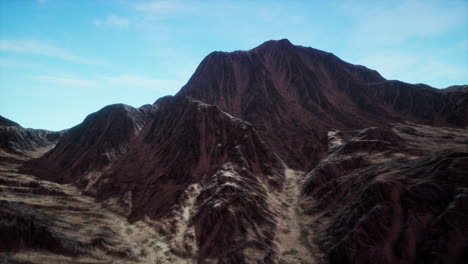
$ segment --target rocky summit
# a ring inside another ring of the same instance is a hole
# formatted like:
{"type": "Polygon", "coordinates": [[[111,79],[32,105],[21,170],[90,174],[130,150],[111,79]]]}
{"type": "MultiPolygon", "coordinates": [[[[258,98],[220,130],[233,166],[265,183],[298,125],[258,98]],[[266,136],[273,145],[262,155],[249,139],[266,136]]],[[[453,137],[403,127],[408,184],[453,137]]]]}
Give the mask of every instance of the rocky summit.
{"type": "Polygon", "coordinates": [[[352,263],[468,263],[468,85],[459,85],[440,90],[423,84],[411,84],[383,78],[377,71],[348,63],[330,53],[307,47],[297,46],[284,39],[268,41],[249,51],[213,52],[203,60],[187,83],[176,95],[159,98],[153,103],[136,108],[121,104],[109,105],[85,118],[83,122],[67,130],[55,132],[24,127],[0,116],[0,263],[281,263],[319,264],[352,263]]]}

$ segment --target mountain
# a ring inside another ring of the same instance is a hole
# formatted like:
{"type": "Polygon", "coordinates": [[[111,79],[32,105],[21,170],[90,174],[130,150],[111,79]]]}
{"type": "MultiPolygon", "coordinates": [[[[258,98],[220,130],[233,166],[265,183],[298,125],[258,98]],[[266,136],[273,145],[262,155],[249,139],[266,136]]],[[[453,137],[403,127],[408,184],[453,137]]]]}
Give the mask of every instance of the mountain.
{"type": "MultiPolygon", "coordinates": [[[[254,128],[249,124],[222,111],[216,106],[203,103],[199,101],[183,97],[166,97],[156,101],[155,106],[158,110],[153,118],[145,127],[126,155],[96,183],[96,196],[100,199],[107,199],[117,197],[125,202],[130,220],[137,220],[147,217],[160,220],[171,219],[166,225],[168,236],[172,239],[176,239],[178,234],[194,236],[199,245],[186,253],[202,261],[207,258],[232,259],[243,259],[251,256],[245,256],[244,250],[259,251],[255,246],[244,244],[247,242],[261,244],[267,252],[272,249],[273,231],[276,227],[268,193],[279,190],[284,182],[284,166],[282,162],[260,138],[254,128]],[[197,209],[187,228],[181,218],[173,220],[175,216],[180,217],[191,195],[198,198],[192,202],[197,209]],[[250,242],[246,236],[250,233],[250,242]]],[[[265,261],[272,256],[264,255],[265,261]]],[[[257,255],[265,254],[264,250],[257,255]]],[[[184,245],[180,250],[186,250],[184,245]]]]}
{"type": "Polygon", "coordinates": [[[119,104],[107,106],[100,110],[86,117],[82,123],[70,129],[63,134],[62,138],[52,150],[37,160],[31,161],[29,166],[35,168],[34,172],[44,178],[67,183],[73,182],[81,186],[86,187],[89,182],[93,182],[97,180],[103,170],[125,153],[128,149],[131,141],[136,137],[152,114],[154,110],[152,105],[146,105],[137,109],[127,105],[119,104]]]}
{"type": "Polygon", "coordinates": [[[273,247],[272,241],[276,225],[267,192],[281,189],[284,181],[284,164],[263,141],[251,125],[220,110],[217,106],[209,105],[193,99],[180,96],[160,98],[153,106],[146,106],[148,115],[142,115],[141,110],[122,105],[111,105],[89,116],[79,125],[67,131],[55,148],[40,158],[27,163],[22,171],[39,175],[43,178],[65,183],[74,183],[99,200],[108,201],[116,200],[116,211],[129,217],[132,222],[148,217],[160,220],[179,216],[190,194],[198,196],[194,202],[199,210],[190,228],[181,227],[179,222],[165,223],[166,233],[195,236],[198,241],[211,240],[214,235],[206,231],[215,226],[233,225],[230,230],[225,230],[223,236],[211,241],[203,242],[197,258],[246,258],[239,247],[251,247],[241,244],[247,232],[254,232],[250,224],[255,224],[254,229],[258,234],[251,239],[267,247],[273,247]],[[219,222],[222,217],[226,223],[219,222]]]}
{"type": "Polygon", "coordinates": [[[468,94],[456,95],[444,93],[426,85],[413,85],[397,81],[387,81],[377,72],[363,66],[348,64],[332,54],[311,48],[292,45],[287,39],[276,41],[269,41],[249,51],[225,52],[213,52],[204,59],[189,81],[178,94],[195,98],[207,103],[218,105],[224,111],[251,123],[257,128],[279,156],[291,167],[304,170],[310,169],[326,151],[327,131],[333,129],[347,130],[387,124],[388,122],[411,121],[435,125],[455,126],[466,125],[468,121],[468,94]]]}
{"type": "Polygon", "coordinates": [[[0,160],[4,160],[10,162],[38,157],[52,148],[59,139],[62,133],[63,132],[56,132],[38,129],[23,128],[17,123],[1,116],[0,117],[0,160]]]}
{"type": "Polygon", "coordinates": [[[330,53],[291,44],[288,40],[268,41],[250,51],[214,52],[205,58],[187,83],[176,95],[160,98],[153,104],[135,108],[120,104],[108,106],[90,115],[80,124],[60,134],[60,139],[48,145],[47,153],[26,139],[5,140],[26,144],[39,154],[22,159],[19,168],[0,163],[0,188],[5,191],[0,197],[4,204],[0,213],[10,222],[0,223],[0,231],[22,239],[14,239],[0,250],[17,252],[15,256],[5,255],[6,262],[31,261],[31,252],[39,250],[43,257],[40,262],[65,262],[77,257],[84,262],[213,263],[464,263],[468,258],[466,254],[468,233],[464,223],[468,215],[466,205],[468,142],[468,94],[462,85],[439,90],[423,84],[412,84],[384,79],[379,73],[366,67],[347,63],[330,53]],[[41,235],[54,238],[39,242],[41,235]]]}

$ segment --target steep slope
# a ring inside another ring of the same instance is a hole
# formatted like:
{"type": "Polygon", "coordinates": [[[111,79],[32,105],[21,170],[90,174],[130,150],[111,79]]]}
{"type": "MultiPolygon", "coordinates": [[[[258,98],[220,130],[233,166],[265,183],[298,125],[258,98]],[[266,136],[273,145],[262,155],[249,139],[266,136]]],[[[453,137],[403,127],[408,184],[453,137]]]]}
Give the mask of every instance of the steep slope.
{"type": "Polygon", "coordinates": [[[165,97],[156,102],[157,111],[152,121],[147,124],[128,152],[95,184],[95,192],[98,198],[106,201],[116,199],[118,204],[124,207],[124,211],[133,221],[147,217],[157,220],[164,225],[171,238],[175,240],[180,228],[187,228],[184,237],[195,237],[196,244],[180,249],[184,254],[197,259],[202,263],[207,259],[222,259],[226,263],[253,262],[245,260],[253,257],[245,251],[258,252],[257,257],[266,263],[272,263],[274,255],[275,214],[267,194],[279,190],[284,182],[283,163],[260,138],[251,125],[221,111],[218,107],[183,97],[165,97]],[[197,196],[192,214],[186,220],[190,223],[188,228],[180,224],[180,213],[191,194],[197,196]]]}
{"type": "Polygon", "coordinates": [[[409,121],[422,122],[435,125],[467,125],[468,94],[454,96],[424,85],[412,85],[396,81],[387,81],[375,71],[362,66],[346,63],[332,54],[314,49],[292,45],[287,39],[277,41],[269,41],[250,51],[222,52],[214,52],[205,58],[189,81],[178,94],[193,97],[207,103],[218,105],[221,109],[254,125],[288,165],[296,168],[309,169],[326,150],[326,134],[328,130],[335,129],[346,130],[385,124],[390,121],[409,121]]]}
{"type": "Polygon", "coordinates": [[[66,183],[74,182],[80,186],[85,187],[95,182],[106,168],[121,156],[128,150],[130,142],[136,137],[154,111],[153,106],[147,105],[137,109],[127,105],[119,104],[107,106],[96,112],[87,116],[85,120],[80,124],[66,131],[60,140],[54,148],[39,159],[29,162],[23,169],[24,172],[32,172],[44,178],[66,183]]]}
{"type": "Polygon", "coordinates": [[[19,127],[20,125],[17,123],[13,121],[2,116],[0,116],[0,126],[15,126],[19,127]]]}
{"type": "Polygon", "coordinates": [[[329,152],[312,171],[306,175],[301,194],[301,206],[310,217],[305,222],[306,229],[309,233],[308,244],[318,244],[326,255],[329,263],[463,263],[467,262],[468,229],[465,223],[468,219],[468,130],[464,129],[437,128],[407,123],[393,125],[391,129],[371,128],[363,130],[343,132],[333,131],[329,134],[329,152]]]}

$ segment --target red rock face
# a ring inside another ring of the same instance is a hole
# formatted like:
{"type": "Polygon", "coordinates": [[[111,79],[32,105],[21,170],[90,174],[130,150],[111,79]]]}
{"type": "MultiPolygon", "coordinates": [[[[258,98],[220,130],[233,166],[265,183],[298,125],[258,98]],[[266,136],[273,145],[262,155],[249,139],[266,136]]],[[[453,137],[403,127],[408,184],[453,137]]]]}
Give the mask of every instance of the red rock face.
{"type": "Polygon", "coordinates": [[[326,150],[326,132],[332,129],[355,129],[384,124],[390,121],[414,121],[437,125],[468,125],[466,94],[451,95],[424,85],[412,85],[396,81],[387,81],[375,71],[362,66],[354,65],[344,62],[332,54],[310,48],[294,46],[287,39],[278,41],[269,41],[254,49],[246,52],[240,51],[230,53],[214,52],[204,59],[190,80],[180,91],[178,95],[187,95],[218,106],[226,112],[252,123],[272,146],[275,152],[290,166],[301,169],[309,169],[326,150]]]}

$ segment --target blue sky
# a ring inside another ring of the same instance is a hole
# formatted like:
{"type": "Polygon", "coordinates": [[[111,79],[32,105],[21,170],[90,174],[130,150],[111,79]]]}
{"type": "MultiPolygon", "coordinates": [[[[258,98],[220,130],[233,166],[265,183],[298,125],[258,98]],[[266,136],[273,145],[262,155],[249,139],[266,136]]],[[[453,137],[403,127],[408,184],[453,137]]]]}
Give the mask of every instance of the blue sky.
{"type": "Polygon", "coordinates": [[[125,103],[136,107],[153,102],[159,97],[177,92],[186,82],[204,57],[214,50],[229,51],[250,49],[267,40],[287,38],[294,44],[309,46],[331,52],[350,63],[361,64],[377,70],[388,79],[396,79],[412,83],[425,83],[440,89],[453,84],[468,84],[468,0],[418,1],[234,1],[183,1],[39,0],[0,0],[0,114],[28,127],[56,130],[68,128],[79,123],[90,113],[112,103],[125,103]]]}

